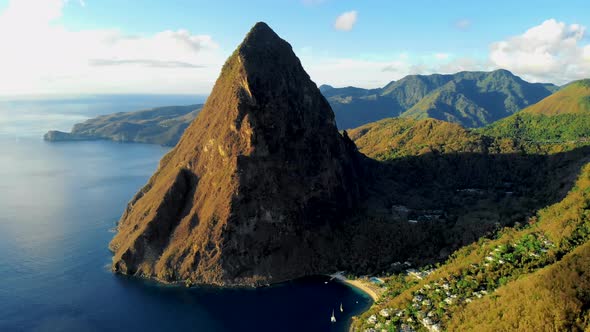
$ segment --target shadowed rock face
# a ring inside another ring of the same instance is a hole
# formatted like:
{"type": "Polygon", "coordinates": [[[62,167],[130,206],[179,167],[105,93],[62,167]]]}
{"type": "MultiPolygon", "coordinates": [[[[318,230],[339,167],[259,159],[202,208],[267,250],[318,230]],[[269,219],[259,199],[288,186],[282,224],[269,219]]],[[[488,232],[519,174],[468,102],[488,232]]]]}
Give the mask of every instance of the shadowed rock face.
{"type": "Polygon", "coordinates": [[[112,269],[117,272],[156,278],[165,281],[190,280],[194,282],[224,285],[253,284],[279,281],[313,273],[326,272],[324,262],[334,255],[317,234],[326,234],[333,223],[339,223],[343,215],[355,207],[359,194],[357,179],[359,155],[349,137],[340,135],[336,127],[333,112],[319,90],[306,73],[288,43],[280,38],[265,23],[257,23],[227,61],[204,108],[187,129],[176,147],[161,160],[159,169],[129,204],[119,223],[117,234],[109,246],[114,253],[112,269]]]}

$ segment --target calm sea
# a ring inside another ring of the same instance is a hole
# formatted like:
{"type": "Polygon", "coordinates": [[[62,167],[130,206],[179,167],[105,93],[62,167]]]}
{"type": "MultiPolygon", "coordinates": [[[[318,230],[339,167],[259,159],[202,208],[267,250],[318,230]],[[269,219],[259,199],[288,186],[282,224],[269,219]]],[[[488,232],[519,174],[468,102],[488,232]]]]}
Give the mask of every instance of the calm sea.
{"type": "Polygon", "coordinates": [[[265,288],[223,290],[212,288],[191,288],[164,286],[148,281],[114,275],[109,270],[110,254],[106,246],[113,235],[112,231],[128,200],[146,182],[167,149],[159,146],[138,144],[122,144],[102,141],[50,143],[42,142],[41,135],[49,129],[69,130],[73,124],[95,115],[157,106],[187,104],[202,102],[203,98],[183,96],[101,96],[70,99],[37,100],[0,100],[0,331],[301,331],[345,331],[350,317],[364,311],[372,302],[367,296],[342,284],[323,277],[311,277],[265,288]],[[338,323],[332,325],[328,320],[334,308],[338,323]],[[337,309],[341,302],[344,308],[343,314],[337,309]]]}

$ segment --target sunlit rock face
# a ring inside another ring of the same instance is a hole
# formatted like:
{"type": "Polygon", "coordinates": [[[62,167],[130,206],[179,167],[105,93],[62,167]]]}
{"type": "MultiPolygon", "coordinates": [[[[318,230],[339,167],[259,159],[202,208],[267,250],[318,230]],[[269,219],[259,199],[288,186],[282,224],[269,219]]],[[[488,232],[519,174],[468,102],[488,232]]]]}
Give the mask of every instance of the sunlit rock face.
{"type": "Polygon", "coordinates": [[[280,281],[316,273],[323,273],[335,268],[338,254],[331,248],[330,231],[334,224],[342,223],[342,216],[355,207],[360,194],[357,179],[359,156],[353,143],[338,132],[330,106],[304,70],[289,44],[278,36],[264,23],[257,23],[226,62],[210,96],[202,111],[187,129],[176,147],[162,159],[158,170],[129,204],[119,223],[118,232],[109,246],[114,253],[112,268],[119,273],[149,277],[168,282],[189,280],[195,283],[226,285],[256,284],[280,281]]]}

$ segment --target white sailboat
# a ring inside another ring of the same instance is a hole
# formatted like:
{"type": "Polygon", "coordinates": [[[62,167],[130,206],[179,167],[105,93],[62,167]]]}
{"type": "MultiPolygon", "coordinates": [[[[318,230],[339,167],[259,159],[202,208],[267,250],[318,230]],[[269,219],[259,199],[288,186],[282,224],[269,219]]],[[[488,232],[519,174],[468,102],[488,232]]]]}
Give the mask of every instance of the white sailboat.
{"type": "Polygon", "coordinates": [[[334,310],[333,310],[331,318],[331,322],[334,323],[336,322],[336,319],[334,315],[334,310]]]}
{"type": "Polygon", "coordinates": [[[343,312],[343,307],[341,302],[340,308],[340,312],[343,312]]]}

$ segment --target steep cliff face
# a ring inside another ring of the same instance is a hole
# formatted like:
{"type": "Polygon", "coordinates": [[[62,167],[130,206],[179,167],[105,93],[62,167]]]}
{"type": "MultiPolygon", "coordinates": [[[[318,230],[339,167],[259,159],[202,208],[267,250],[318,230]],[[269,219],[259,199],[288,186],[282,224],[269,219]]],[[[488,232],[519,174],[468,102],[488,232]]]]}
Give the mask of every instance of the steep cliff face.
{"type": "Polygon", "coordinates": [[[326,271],[325,263],[333,256],[320,234],[328,234],[332,224],[340,222],[342,216],[355,207],[359,195],[357,153],[353,143],[337,131],[333,113],[326,100],[304,70],[289,44],[280,38],[265,23],[257,23],[227,61],[202,111],[187,129],[176,147],[162,159],[159,169],[133,199],[119,222],[118,232],[109,246],[114,253],[112,268],[115,272],[151,277],[166,281],[190,280],[194,282],[224,285],[251,284],[273,282],[326,271]]]}

